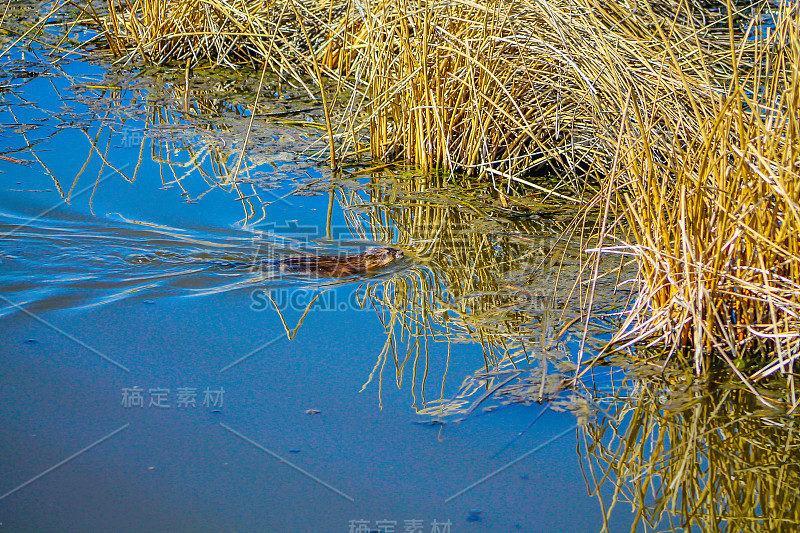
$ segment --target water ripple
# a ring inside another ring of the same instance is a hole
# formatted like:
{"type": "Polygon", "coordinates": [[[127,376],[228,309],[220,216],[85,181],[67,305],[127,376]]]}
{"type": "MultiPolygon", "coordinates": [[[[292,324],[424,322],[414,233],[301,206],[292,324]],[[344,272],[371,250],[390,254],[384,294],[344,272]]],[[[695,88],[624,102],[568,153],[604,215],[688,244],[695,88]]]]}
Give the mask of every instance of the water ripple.
{"type": "MultiPolygon", "coordinates": [[[[186,230],[124,220],[114,221],[77,217],[73,214],[45,219],[29,219],[5,212],[0,213],[0,294],[8,301],[34,312],[58,308],[83,308],[131,298],[137,299],[207,294],[254,288],[252,287],[343,283],[339,280],[319,280],[279,277],[267,267],[271,261],[298,252],[298,248],[288,248],[282,238],[239,230],[186,230]]],[[[0,317],[16,311],[14,305],[4,305],[0,317]]],[[[313,243],[306,243],[304,249],[321,248],[313,243]]]]}

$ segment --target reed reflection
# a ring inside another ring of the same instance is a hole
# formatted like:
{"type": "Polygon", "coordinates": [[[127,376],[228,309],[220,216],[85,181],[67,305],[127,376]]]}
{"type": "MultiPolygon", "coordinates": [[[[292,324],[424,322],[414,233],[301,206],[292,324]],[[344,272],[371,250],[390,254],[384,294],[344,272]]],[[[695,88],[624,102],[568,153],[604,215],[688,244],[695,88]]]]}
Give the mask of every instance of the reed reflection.
{"type": "Polygon", "coordinates": [[[591,492],[597,494],[606,517],[617,507],[630,507],[636,515],[635,531],[796,531],[800,518],[800,436],[796,417],[787,417],[766,409],[750,393],[739,386],[717,385],[694,381],[684,375],[674,374],[665,381],[659,377],[630,378],[603,401],[606,412],[597,423],[583,426],[580,433],[580,449],[585,458],[585,475],[591,492]]]}
{"type": "MultiPolygon", "coordinates": [[[[566,346],[580,337],[580,328],[572,328],[582,315],[579,299],[571,297],[583,269],[579,249],[562,238],[565,229],[556,212],[547,217],[524,214],[488,201],[481,190],[435,191],[436,175],[395,172],[374,176],[362,190],[339,188],[336,197],[346,212],[350,233],[357,238],[392,243],[414,258],[414,266],[383,281],[379,293],[367,292],[382,321],[388,338],[365,385],[377,378],[382,391],[386,366],[394,368],[397,387],[402,385],[405,376],[410,373],[415,406],[421,414],[443,417],[457,414],[464,415],[474,401],[489,390],[507,390],[511,385],[534,384],[539,393],[536,402],[553,396],[566,380],[565,373],[576,368],[570,361],[574,356],[566,346]],[[450,377],[462,383],[455,397],[445,398],[445,382],[434,398],[426,388],[426,376],[431,373],[430,343],[447,344],[447,366],[458,353],[452,349],[459,344],[474,343],[481,346],[483,359],[475,362],[475,375],[450,377]]],[[[599,345],[598,336],[611,331],[609,325],[600,319],[592,321],[589,344],[599,345]]],[[[601,292],[597,296],[619,305],[620,296],[601,292]]]]}

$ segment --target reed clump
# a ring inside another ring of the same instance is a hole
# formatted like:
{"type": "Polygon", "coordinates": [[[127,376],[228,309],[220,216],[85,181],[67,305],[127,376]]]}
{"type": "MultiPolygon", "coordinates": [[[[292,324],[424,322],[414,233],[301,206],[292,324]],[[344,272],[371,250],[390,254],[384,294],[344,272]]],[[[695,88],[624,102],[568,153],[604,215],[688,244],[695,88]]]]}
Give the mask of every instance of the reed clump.
{"type": "Polygon", "coordinates": [[[620,122],[635,93],[635,102],[653,122],[652,127],[666,130],[675,122],[682,122],[688,132],[698,125],[689,103],[697,102],[701,109],[710,109],[715,97],[702,67],[716,62],[714,46],[701,46],[692,38],[697,30],[643,9],[634,10],[622,3],[573,0],[543,2],[537,1],[434,2],[417,1],[366,2],[361,11],[350,12],[346,42],[331,41],[319,54],[328,57],[332,46],[349,52],[350,64],[336,65],[363,95],[363,101],[352,102],[351,108],[362,112],[350,114],[343,131],[368,131],[372,154],[381,158],[399,157],[425,168],[441,167],[487,177],[498,188],[509,188],[513,182],[532,184],[525,176],[551,167],[562,171],[569,192],[584,192],[588,175],[605,176],[612,168],[620,122]],[[660,39],[657,31],[663,24],[672,34],[671,40],[660,39]]]}
{"type": "Polygon", "coordinates": [[[335,80],[339,121],[335,135],[344,154],[356,151],[367,136],[373,157],[402,158],[427,169],[445,167],[509,183],[545,167],[557,167],[573,178],[572,189],[582,190],[585,174],[606,175],[611,168],[619,126],[632,98],[651,121],[650,127],[668,130],[675,121],[694,134],[698,125],[690,106],[709,109],[714,98],[708,65],[715,69],[720,48],[714,39],[699,43],[695,24],[709,14],[683,4],[659,5],[658,13],[649,7],[591,0],[528,1],[471,1],[389,0],[358,2],[331,0],[325,2],[181,0],[166,3],[153,0],[137,0],[120,7],[110,1],[105,17],[94,12],[95,19],[104,29],[112,52],[129,60],[140,55],[146,62],[205,61],[223,65],[266,64],[273,70],[300,80],[303,72],[335,80]]]}
{"type": "MultiPolygon", "coordinates": [[[[605,248],[606,252],[632,254],[639,264],[639,299],[617,339],[632,343],[656,336],[653,342],[673,347],[673,353],[693,364],[698,375],[706,372],[721,359],[755,391],[754,383],[778,372],[786,375],[794,395],[795,364],[800,354],[800,147],[800,30],[796,5],[779,13],[776,26],[766,34],[757,35],[753,29],[748,52],[732,51],[736,74],[714,114],[700,121],[698,138],[675,143],[671,152],[661,159],[653,157],[650,133],[620,135],[619,171],[609,184],[607,202],[616,206],[616,220],[626,220],[623,246],[605,248]]],[[[795,395],[793,411],[799,406],[795,395]]]]}
{"type": "Polygon", "coordinates": [[[296,75],[300,59],[307,54],[308,47],[297,24],[296,9],[309,16],[307,23],[312,29],[318,24],[301,2],[289,3],[254,1],[182,0],[167,2],[152,0],[140,0],[117,2],[109,0],[105,6],[88,3],[85,11],[97,25],[101,27],[110,50],[124,62],[143,61],[148,64],[160,65],[173,62],[208,63],[218,66],[236,67],[245,64],[260,66],[265,62],[276,71],[296,75]]]}

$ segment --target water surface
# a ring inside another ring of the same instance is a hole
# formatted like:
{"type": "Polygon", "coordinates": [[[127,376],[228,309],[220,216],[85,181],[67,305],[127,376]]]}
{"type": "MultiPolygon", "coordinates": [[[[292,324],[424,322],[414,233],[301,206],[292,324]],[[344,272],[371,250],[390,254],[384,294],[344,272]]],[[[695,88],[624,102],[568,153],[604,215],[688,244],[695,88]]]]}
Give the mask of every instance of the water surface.
{"type": "MultiPolygon", "coordinates": [[[[607,512],[616,487],[643,479],[612,444],[627,431],[631,404],[619,403],[620,366],[602,367],[574,382],[576,354],[583,342],[591,355],[612,332],[630,294],[610,275],[598,285],[599,310],[584,341],[580,307],[571,296],[586,262],[579,248],[561,240],[572,214],[570,209],[537,205],[527,211],[504,205],[476,187],[398,167],[366,172],[367,162],[334,177],[313,157],[319,153],[320,104],[301,90],[272,79],[241,159],[253,97],[253,76],[197,70],[186,93],[182,70],[138,71],[85,61],[53,63],[44,53],[15,49],[3,59],[0,183],[0,323],[3,333],[0,385],[0,519],[3,531],[538,531],[626,531],[637,518],[630,509],[658,505],[658,494],[607,512]],[[357,252],[375,244],[403,248],[406,257],[380,271],[346,279],[266,275],[259,263],[295,255],[357,252]],[[609,469],[609,477],[593,477],[591,465],[609,469]]],[[[654,524],[682,523],[680,512],[652,518],[654,524]]],[[[636,382],[625,394],[647,396],[636,382]]],[[[674,406],[692,403],[677,393],[674,406]]]]}

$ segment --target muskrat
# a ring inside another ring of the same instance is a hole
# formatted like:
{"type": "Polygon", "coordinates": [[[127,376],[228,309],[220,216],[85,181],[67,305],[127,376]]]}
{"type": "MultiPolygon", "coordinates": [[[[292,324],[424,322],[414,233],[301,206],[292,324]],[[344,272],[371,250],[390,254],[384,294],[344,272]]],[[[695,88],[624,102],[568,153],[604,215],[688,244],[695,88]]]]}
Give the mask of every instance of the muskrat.
{"type": "MultiPolygon", "coordinates": [[[[360,253],[344,255],[319,255],[291,256],[280,259],[267,259],[255,258],[251,261],[233,260],[215,260],[210,262],[210,268],[228,271],[235,273],[247,270],[254,273],[257,269],[262,275],[269,277],[275,274],[288,273],[316,277],[342,277],[362,274],[382,267],[404,256],[403,251],[395,248],[387,247],[372,247],[360,253]]],[[[158,252],[144,255],[133,256],[127,260],[134,263],[156,263],[160,260],[181,258],[178,254],[170,255],[165,253],[158,252]]],[[[190,261],[184,259],[188,265],[190,261]]]]}
{"type": "Polygon", "coordinates": [[[342,277],[362,274],[382,267],[404,256],[404,251],[389,247],[372,247],[360,253],[347,255],[295,256],[277,260],[275,264],[279,272],[283,272],[320,277],[342,277]]]}

